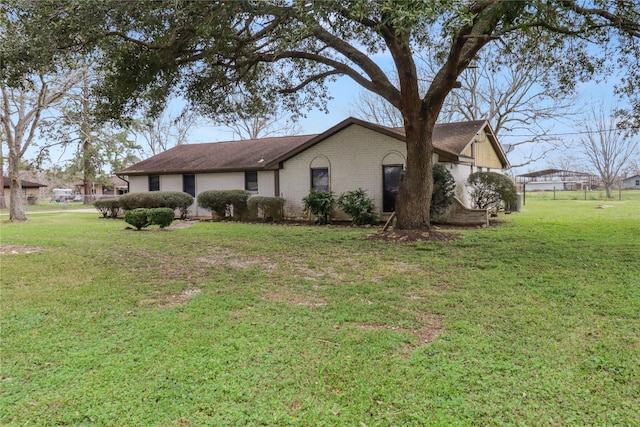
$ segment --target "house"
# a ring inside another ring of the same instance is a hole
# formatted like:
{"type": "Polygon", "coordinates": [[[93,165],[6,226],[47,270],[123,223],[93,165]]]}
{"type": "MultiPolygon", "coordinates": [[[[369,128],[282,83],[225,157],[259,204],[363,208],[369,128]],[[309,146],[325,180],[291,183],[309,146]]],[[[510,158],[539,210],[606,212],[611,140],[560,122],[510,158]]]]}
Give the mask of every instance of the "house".
{"type": "MultiPolygon", "coordinates": [[[[24,197],[29,204],[35,204],[35,203],[40,195],[40,188],[48,187],[47,185],[29,181],[25,180],[21,180],[22,193],[23,199],[24,197]]],[[[3,184],[3,191],[0,196],[4,197],[4,201],[8,202],[10,197],[10,191],[11,179],[8,177],[2,176],[3,184]]]]}
{"type": "Polygon", "coordinates": [[[536,171],[516,176],[517,183],[523,185],[527,191],[581,190],[585,189],[590,190],[597,188],[600,182],[597,176],[589,173],[574,171],[555,169],[546,169],[544,170],[536,171]]]}
{"type": "MultiPolygon", "coordinates": [[[[115,196],[124,194],[128,192],[128,183],[124,180],[116,176],[111,176],[105,183],[93,182],[89,182],[89,194],[97,196],[115,196]]],[[[85,195],[85,186],[83,181],[79,181],[74,184],[76,194],[85,195]]]]}
{"type": "Polygon", "coordinates": [[[640,174],[636,174],[636,175],[625,178],[621,180],[621,187],[624,189],[636,189],[640,190],[640,174]]]}
{"type": "MultiPolygon", "coordinates": [[[[361,188],[372,198],[381,214],[393,212],[406,157],[406,146],[404,129],[386,127],[354,118],[349,118],[322,133],[314,135],[275,137],[252,140],[180,145],[122,170],[116,175],[127,178],[130,192],[139,192],[165,190],[186,192],[194,196],[203,191],[213,189],[244,189],[261,196],[279,196],[286,199],[285,215],[290,218],[303,218],[302,201],[311,188],[321,191],[331,191],[338,196],[343,192],[361,188]]],[[[488,122],[481,120],[436,125],[434,132],[434,161],[446,165],[457,183],[456,194],[464,203],[469,204],[465,183],[470,173],[478,171],[501,171],[510,165],[488,122]]],[[[190,214],[198,216],[209,213],[194,205],[190,214]]]]}

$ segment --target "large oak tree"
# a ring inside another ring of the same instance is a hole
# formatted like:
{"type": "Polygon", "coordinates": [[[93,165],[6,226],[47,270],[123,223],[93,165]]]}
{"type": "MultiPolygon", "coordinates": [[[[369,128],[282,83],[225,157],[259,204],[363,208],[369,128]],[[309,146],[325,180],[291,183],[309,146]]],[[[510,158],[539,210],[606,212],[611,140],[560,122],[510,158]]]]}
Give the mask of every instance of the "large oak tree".
{"type": "MultiPolygon", "coordinates": [[[[327,84],[338,76],[347,76],[364,88],[384,98],[402,113],[407,143],[406,171],[396,206],[399,229],[428,229],[432,182],[433,128],[449,92],[458,85],[458,78],[485,46],[500,41],[501,53],[508,62],[510,52],[528,51],[531,60],[552,68],[567,89],[578,79],[587,79],[605,66],[606,54],[589,49],[595,44],[609,46],[627,61],[637,61],[638,46],[628,40],[640,37],[640,6],[635,1],[515,0],[435,1],[355,0],[313,1],[187,1],[173,0],[150,2],[95,1],[43,1],[35,3],[12,0],[19,10],[9,17],[28,23],[21,27],[34,32],[24,40],[42,47],[28,49],[29,57],[16,61],[24,51],[11,47],[6,54],[10,67],[44,63],[64,52],[79,52],[99,46],[103,60],[104,81],[97,92],[106,100],[104,112],[113,118],[146,107],[157,113],[177,90],[203,112],[214,115],[226,112],[228,98],[239,91],[256,93],[269,102],[281,102],[293,111],[321,106],[328,95],[327,84]],[[437,34],[443,65],[430,76],[419,76],[414,58],[425,46],[434,44],[431,34],[437,34]],[[397,85],[375,59],[376,55],[389,55],[397,85]],[[419,91],[419,79],[430,81],[426,91],[419,91]],[[48,37],[43,37],[41,28],[49,28],[48,37]]],[[[629,73],[628,82],[639,82],[638,74],[629,73]]]]}

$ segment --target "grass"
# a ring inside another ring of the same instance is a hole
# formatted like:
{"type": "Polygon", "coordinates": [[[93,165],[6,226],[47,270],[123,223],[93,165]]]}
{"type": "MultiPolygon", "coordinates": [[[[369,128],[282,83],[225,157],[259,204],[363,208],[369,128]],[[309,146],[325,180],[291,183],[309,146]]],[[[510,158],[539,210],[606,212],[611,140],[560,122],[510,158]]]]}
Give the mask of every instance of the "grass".
{"type": "Polygon", "coordinates": [[[174,231],[128,231],[121,221],[99,220],[96,213],[42,213],[23,223],[1,223],[2,244],[39,247],[40,253],[1,256],[2,367],[0,374],[0,425],[153,426],[246,425],[637,425],[640,400],[640,198],[606,202],[612,208],[598,209],[602,202],[548,200],[530,193],[523,212],[505,217],[506,224],[483,230],[468,230],[456,241],[403,244],[362,240],[371,230],[351,228],[202,223],[174,231]]]}

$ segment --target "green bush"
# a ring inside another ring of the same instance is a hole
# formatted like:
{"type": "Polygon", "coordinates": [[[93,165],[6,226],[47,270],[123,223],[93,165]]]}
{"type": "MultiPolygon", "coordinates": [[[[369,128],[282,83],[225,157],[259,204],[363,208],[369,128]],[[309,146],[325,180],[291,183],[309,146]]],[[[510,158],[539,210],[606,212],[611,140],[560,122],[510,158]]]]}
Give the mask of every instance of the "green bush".
{"type": "Polygon", "coordinates": [[[356,225],[374,224],[378,223],[379,219],[375,212],[375,203],[369,198],[368,198],[365,191],[361,189],[350,191],[341,194],[337,201],[338,206],[347,214],[352,217],[352,223],[356,225]]]}
{"type": "Polygon", "coordinates": [[[214,212],[221,219],[227,218],[239,220],[245,220],[248,216],[247,201],[251,193],[243,190],[209,190],[203,192],[198,195],[197,200],[198,206],[211,211],[213,216],[214,212]]]}
{"type": "Polygon", "coordinates": [[[144,208],[135,208],[137,209],[126,210],[124,217],[125,222],[133,226],[138,230],[148,226],[147,212],[148,210],[144,208]]]}
{"type": "Polygon", "coordinates": [[[155,192],[144,192],[130,193],[120,196],[120,206],[124,211],[140,208],[163,208],[179,209],[180,213],[180,219],[185,219],[187,215],[188,209],[194,202],[194,198],[187,193],[176,191],[159,191],[155,192]]]}
{"type": "Polygon", "coordinates": [[[150,208],[165,207],[165,201],[159,192],[135,192],[133,193],[128,193],[120,196],[119,199],[121,208],[126,211],[141,208],[150,208]]]}
{"type": "Polygon", "coordinates": [[[284,208],[285,199],[280,197],[275,197],[255,196],[248,199],[247,205],[249,217],[256,218],[260,218],[265,222],[281,221],[284,217],[283,206],[284,208]]]}
{"type": "Polygon", "coordinates": [[[99,199],[95,200],[93,204],[96,209],[102,214],[104,218],[110,217],[116,219],[120,211],[120,203],[118,199],[114,198],[108,198],[106,199],[99,199]]]}
{"type": "Polygon", "coordinates": [[[147,221],[148,225],[157,225],[161,228],[171,225],[175,218],[175,213],[174,209],[170,208],[153,208],[147,210],[147,221]]]}
{"type": "Polygon", "coordinates": [[[516,187],[510,178],[502,174],[494,172],[477,172],[471,174],[467,181],[471,189],[470,197],[475,207],[479,209],[492,209],[499,210],[502,201],[507,209],[515,205],[517,198],[516,187]]]}
{"type": "Polygon", "coordinates": [[[444,165],[437,163],[433,165],[432,175],[433,177],[433,189],[430,210],[430,215],[433,217],[443,214],[453,202],[455,194],[455,181],[451,174],[444,165]]]}
{"type": "Polygon", "coordinates": [[[316,224],[326,224],[330,223],[330,217],[332,213],[335,202],[335,199],[332,192],[319,192],[314,189],[311,189],[309,194],[303,198],[304,211],[316,217],[316,224]]]}
{"type": "Polygon", "coordinates": [[[179,209],[180,215],[180,219],[186,219],[188,211],[189,206],[193,205],[194,199],[190,194],[184,192],[174,191],[162,191],[156,193],[164,202],[163,207],[174,209],[179,209]]]}

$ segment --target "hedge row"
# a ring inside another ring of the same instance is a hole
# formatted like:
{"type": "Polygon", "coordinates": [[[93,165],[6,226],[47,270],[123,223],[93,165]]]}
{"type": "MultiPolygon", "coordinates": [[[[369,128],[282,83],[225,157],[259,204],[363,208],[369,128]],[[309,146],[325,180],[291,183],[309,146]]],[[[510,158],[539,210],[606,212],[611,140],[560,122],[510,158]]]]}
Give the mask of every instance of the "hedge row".
{"type": "Polygon", "coordinates": [[[174,191],[161,191],[155,192],[128,193],[121,196],[117,199],[113,198],[109,199],[99,199],[94,202],[94,207],[105,217],[116,218],[120,210],[128,211],[140,208],[168,208],[174,210],[179,208],[180,219],[186,219],[189,206],[193,204],[194,198],[187,193],[174,191]]]}

